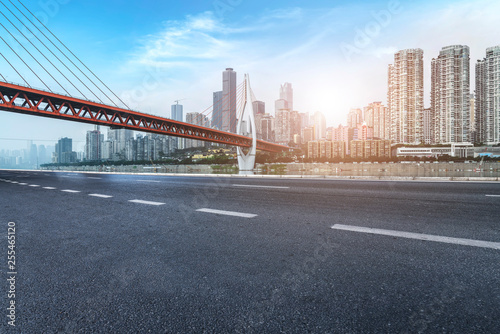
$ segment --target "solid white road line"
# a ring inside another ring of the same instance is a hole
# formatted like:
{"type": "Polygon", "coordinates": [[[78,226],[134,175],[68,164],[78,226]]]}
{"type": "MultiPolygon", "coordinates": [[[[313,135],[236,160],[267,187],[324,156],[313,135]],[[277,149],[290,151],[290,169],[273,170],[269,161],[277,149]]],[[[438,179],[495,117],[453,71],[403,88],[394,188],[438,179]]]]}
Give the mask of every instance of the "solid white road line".
{"type": "Polygon", "coordinates": [[[89,196],[103,198],[111,198],[114,196],[99,194],[89,194],[89,196]]]}
{"type": "Polygon", "coordinates": [[[236,212],[219,210],[210,209],[206,208],[202,208],[195,211],[201,212],[217,214],[224,215],[241,217],[246,218],[253,218],[259,215],[253,214],[252,214],[236,212]]]}
{"type": "Polygon", "coordinates": [[[157,183],[161,183],[161,181],[149,180],[137,180],[137,182],[142,182],[157,183]]]}
{"type": "Polygon", "coordinates": [[[487,197],[500,197],[500,195],[484,195],[487,197]]]}
{"type": "Polygon", "coordinates": [[[58,189],[54,187],[43,187],[43,189],[52,190],[58,189]]]}
{"type": "Polygon", "coordinates": [[[288,189],[291,187],[281,186],[271,186],[253,185],[249,185],[233,184],[234,187],[242,187],[257,188],[261,188],[278,189],[288,189]]]}
{"type": "Polygon", "coordinates": [[[158,206],[163,205],[167,204],[166,203],[156,202],[140,200],[129,200],[129,202],[141,204],[152,205],[158,206]]]}
{"type": "Polygon", "coordinates": [[[445,243],[462,245],[486,248],[490,248],[500,250],[500,242],[493,242],[469,239],[456,238],[441,236],[406,232],[380,229],[345,225],[340,224],[336,224],[331,227],[333,229],[349,231],[356,232],[389,236],[406,238],[420,240],[440,242],[445,243]]]}
{"type": "Polygon", "coordinates": [[[66,189],[67,190],[61,190],[62,192],[75,193],[80,193],[81,191],[74,190],[70,190],[66,189]]]}

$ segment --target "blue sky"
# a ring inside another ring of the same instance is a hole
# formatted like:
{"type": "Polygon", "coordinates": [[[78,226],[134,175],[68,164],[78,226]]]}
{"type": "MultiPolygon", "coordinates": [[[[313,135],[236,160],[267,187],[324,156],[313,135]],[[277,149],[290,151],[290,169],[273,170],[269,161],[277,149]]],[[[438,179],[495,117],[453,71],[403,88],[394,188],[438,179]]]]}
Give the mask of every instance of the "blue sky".
{"type": "MultiPolygon", "coordinates": [[[[387,64],[392,63],[394,51],[409,48],[422,48],[424,52],[426,108],[430,104],[430,62],[444,45],[465,44],[471,48],[471,70],[476,60],[484,57],[486,48],[500,44],[498,25],[499,2],[492,0],[464,1],[270,1],[251,0],[167,1],[122,1],[24,0],[25,5],[45,20],[52,31],[134,109],[163,116],[169,116],[170,104],[181,98],[186,111],[203,111],[212,104],[212,92],[221,89],[221,72],[228,66],[238,71],[238,81],[242,81],[244,73],[249,73],[256,98],[265,102],[267,112],[274,113],[274,102],[279,96],[279,86],[285,82],[292,83],[294,90],[294,108],[301,112],[324,112],[329,126],[344,123],[350,107],[363,107],[374,100],[386,103],[387,87],[387,64]]],[[[28,138],[50,140],[67,136],[75,138],[77,151],[83,149],[84,135],[91,126],[0,112],[0,138],[28,138]]],[[[0,139],[0,148],[25,147],[27,142],[0,139]]],[[[0,73],[7,75],[10,81],[22,81],[0,61],[0,73]]],[[[34,77],[30,79],[34,86],[42,87],[34,77]]],[[[0,51],[6,51],[5,44],[0,44],[0,51]]],[[[475,80],[472,74],[471,85],[473,90],[475,80]]],[[[0,22],[7,23],[1,15],[0,22]]]]}

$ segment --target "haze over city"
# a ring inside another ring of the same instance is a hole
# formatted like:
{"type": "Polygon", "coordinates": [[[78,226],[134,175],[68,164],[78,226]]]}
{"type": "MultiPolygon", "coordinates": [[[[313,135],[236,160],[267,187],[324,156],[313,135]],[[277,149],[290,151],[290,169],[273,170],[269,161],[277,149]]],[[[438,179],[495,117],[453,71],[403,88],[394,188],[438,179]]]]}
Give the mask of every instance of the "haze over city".
{"type": "MultiPolygon", "coordinates": [[[[48,27],[110,87],[134,109],[169,118],[170,105],[181,98],[185,112],[203,111],[212,104],[212,93],[221,89],[221,72],[228,67],[234,68],[241,83],[244,73],[249,73],[256,98],[266,103],[266,112],[274,114],[274,101],[279,98],[280,84],[291,82],[294,89],[294,108],[300,112],[323,112],[329,127],[344,123],[350,108],[361,108],[375,101],[387,102],[387,66],[394,61],[394,53],[405,48],[421,48],[424,52],[424,94],[426,108],[430,103],[430,63],[444,46],[458,44],[470,46],[471,59],[471,91],[474,87],[474,62],[484,57],[486,48],[500,44],[494,29],[500,7],[496,1],[480,1],[415,1],[410,3],[402,1],[369,1],[346,2],[313,1],[306,4],[298,1],[275,1],[271,3],[260,1],[169,2],[159,3],[153,1],[108,3],[89,1],[83,3],[59,1],[27,1],[26,5],[46,21],[48,27]]],[[[75,150],[83,150],[86,132],[93,126],[2,112],[0,128],[0,149],[26,148],[26,139],[33,139],[36,144],[54,145],[60,137],[73,137],[75,150]]],[[[1,62],[8,81],[23,82],[1,62]]]]}

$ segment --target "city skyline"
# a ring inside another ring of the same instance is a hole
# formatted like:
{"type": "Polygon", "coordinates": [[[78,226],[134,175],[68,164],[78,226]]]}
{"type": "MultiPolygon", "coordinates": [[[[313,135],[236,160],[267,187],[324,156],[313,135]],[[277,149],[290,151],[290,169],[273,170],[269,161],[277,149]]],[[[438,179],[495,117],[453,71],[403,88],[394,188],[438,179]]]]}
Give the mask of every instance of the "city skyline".
{"type": "MultiPolygon", "coordinates": [[[[484,58],[486,48],[497,46],[500,42],[487,28],[492,26],[494,9],[499,5],[492,1],[456,2],[452,4],[421,2],[410,4],[395,1],[328,5],[321,0],[305,7],[278,1],[270,8],[244,2],[223,13],[210,5],[184,6],[175,14],[170,11],[160,20],[161,13],[154,13],[152,20],[140,28],[123,29],[123,33],[136,33],[133,45],[125,43],[117,49],[115,40],[102,47],[102,36],[93,36],[92,31],[98,27],[89,28],[83,40],[77,43],[75,38],[64,38],[72,34],[80,37],[83,33],[63,16],[81,9],[79,4],[64,4],[53,10],[48,25],[58,35],[99,74],[111,80],[104,80],[121,96],[127,96],[127,86],[140,88],[145,78],[144,74],[158,69],[153,86],[163,86],[151,90],[146,99],[135,102],[141,111],[167,117],[170,106],[175,100],[186,98],[183,102],[186,112],[200,112],[213,103],[213,92],[220,90],[220,72],[229,66],[241,73],[250,73],[257,99],[271,106],[278,97],[279,87],[286,82],[292,83],[294,90],[294,109],[312,114],[318,111],[326,115],[328,127],[344,122],[350,108],[362,108],[377,100],[387,105],[386,66],[393,61],[394,52],[408,48],[422,48],[424,52],[424,107],[430,107],[430,63],[443,47],[457,43],[470,46],[471,74],[471,94],[474,86],[474,62],[484,58]],[[253,46],[260,41],[265,41],[264,46],[254,49],[255,59],[246,59],[236,47],[248,42],[253,46]],[[322,30],[315,25],[341,15],[351,18],[324,25],[322,30]],[[188,54],[195,50],[193,42],[208,53],[197,58],[188,54]],[[94,55],[84,51],[87,42],[96,47],[94,55]],[[318,13],[323,12],[316,23],[310,23],[307,19],[318,13]],[[100,51],[110,55],[106,60],[98,57],[100,51]],[[259,24],[251,23],[249,18],[259,17],[259,24]],[[371,40],[364,47],[362,35],[371,40]],[[424,35],[434,29],[431,40],[424,35]],[[416,24],[426,22],[418,31],[416,24]],[[331,42],[329,47],[323,47],[325,41],[331,42]],[[279,37],[283,43],[272,43],[279,37]],[[295,34],[301,26],[303,33],[295,34]],[[436,17],[441,17],[438,28],[436,17]],[[461,17],[460,25],[455,17],[461,17]]],[[[91,126],[11,114],[3,112],[0,138],[17,138],[37,140],[52,140],[52,144],[60,138],[72,135],[77,149],[82,151],[87,131],[92,130],[91,126]]],[[[2,139],[0,147],[26,148],[26,143],[2,139]]],[[[120,39],[118,29],[124,27],[119,19],[113,19],[119,25],[109,31],[109,37],[120,39]]],[[[90,0],[89,9],[98,5],[90,0]]],[[[120,14],[125,9],[117,9],[120,14]]]]}

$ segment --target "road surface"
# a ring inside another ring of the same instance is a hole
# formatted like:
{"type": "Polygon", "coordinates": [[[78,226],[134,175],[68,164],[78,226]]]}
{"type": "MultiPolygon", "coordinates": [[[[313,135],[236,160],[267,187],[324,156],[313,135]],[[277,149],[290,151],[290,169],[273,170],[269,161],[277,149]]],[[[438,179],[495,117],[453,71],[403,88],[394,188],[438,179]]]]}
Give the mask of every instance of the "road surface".
{"type": "Polygon", "coordinates": [[[7,279],[8,225],[15,222],[15,298],[8,297],[9,283],[5,283],[2,298],[3,319],[0,325],[0,332],[47,333],[500,333],[500,187],[499,183],[306,180],[128,175],[8,171],[0,171],[0,227],[3,279],[7,279]],[[8,324],[8,302],[15,300],[15,328],[8,324]]]}

